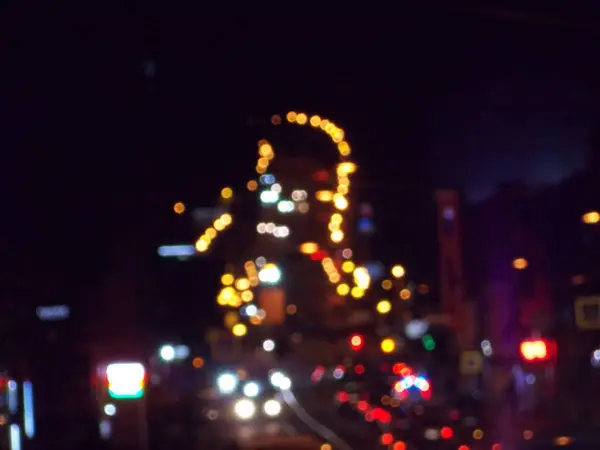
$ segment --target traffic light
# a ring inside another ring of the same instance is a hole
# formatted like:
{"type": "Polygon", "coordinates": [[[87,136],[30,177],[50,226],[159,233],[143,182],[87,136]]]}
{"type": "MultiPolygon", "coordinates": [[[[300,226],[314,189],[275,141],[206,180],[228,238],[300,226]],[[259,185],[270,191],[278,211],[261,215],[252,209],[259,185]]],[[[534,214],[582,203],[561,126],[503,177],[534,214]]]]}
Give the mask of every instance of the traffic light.
{"type": "Polygon", "coordinates": [[[356,351],[361,350],[364,346],[364,338],[359,334],[353,334],[350,338],[350,345],[352,349],[356,351]]]}
{"type": "Polygon", "coordinates": [[[523,359],[528,362],[541,361],[546,361],[554,357],[556,352],[555,347],[555,342],[547,339],[528,339],[521,342],[520,347],[520,353],[523,359]]]}

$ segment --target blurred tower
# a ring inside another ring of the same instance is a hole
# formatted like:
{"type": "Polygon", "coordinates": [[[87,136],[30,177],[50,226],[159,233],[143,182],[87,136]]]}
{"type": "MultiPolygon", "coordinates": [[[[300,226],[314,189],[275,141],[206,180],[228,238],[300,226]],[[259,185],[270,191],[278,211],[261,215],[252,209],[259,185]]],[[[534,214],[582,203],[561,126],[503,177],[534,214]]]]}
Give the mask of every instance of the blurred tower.
{"type": "Polygon", "coordinates": [[[440,290],[443,312],[450,316],[456,330],[459,343],[463,349],[470,347],[474,344],[475,334],[475,321],[472,304],[465,301],[464,273],[462,256],[462,235],[459,194],[452,190],[441,190],[436,192],[438,224],[438,233],[440,272],[440,290]]]}

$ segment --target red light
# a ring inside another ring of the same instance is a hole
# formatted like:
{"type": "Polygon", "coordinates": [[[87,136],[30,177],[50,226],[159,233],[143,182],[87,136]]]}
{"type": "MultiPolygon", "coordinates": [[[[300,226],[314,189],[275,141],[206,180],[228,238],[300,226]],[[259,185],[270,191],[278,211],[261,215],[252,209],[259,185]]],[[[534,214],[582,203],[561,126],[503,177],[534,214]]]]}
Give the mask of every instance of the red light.
{"type": "Polygon", "coordinates": [[[364,366],[359,364],[360,365],[356,365],[354,369],[356,374],[361,375],[365,373],[365,368],[364,366]]]}
{"type": "Polygon", "coordinates": [[[453,437],[453,431],[451,428],[447,427],[443,427],[440,431],[440,436],[444,439],[449,439],[453,437]]]}
{"type": "Polygon", "coordinates": [[[406,450],[407,446],[406,445],[403,441],[397,441],[393,446],[393,450],[406,450]]]}
{"type": "Polygon", "coordinates": [[[349,396],[348,397],[348,393],[344,392],[340,392],[337,394],[337,398],[339,402],[343,403],[347,401],[349,396]]]}
{"type": "Polygon", "coordinates": [[[368,403],[366,401],[362,400],[358,402],[357,407],[360,411],[366,411],[369,407],[368,403]]]}
{"type": "Polygon", "coordinates": [[[327,257],[327,252],[324,250],[320,250],[316,252],[311,254],[311,259],[314,261],[320,261],[327,257]]]}
{"type": "Polygon", "coordinates": [[[459,420],[460,416],[460,414],[458,410],[454,409],[455,410],[451,410],[449,415],[450,415],[451,420],[455,420],[453,421],[459,420]]]}
{"type": "Polygon", "coordinates": [[[329,173],[325,170],[321,170],[316,172],[313,174],[313,180],[316,181],[328,181],[329,179],[329,173]]]}
{"type": "Polygon", "coordinates": [[[394,374],[399,375],[400,375],[401,371],[407,366],[403,363],[396,363],[395,365],[394,363],[392,370],[394,374]]]}
{"type": "Polygon", "coordinates": [[[496,443],[492,445],[492,450],[501,450],[501,444],[496,443]]]}
{"type": "Polygon", "coordinates": [[[390,433],[384,433],[381,437],[381,443],[384,445],[391,445],[393,441],[393,435],[390,433]]]}
{"type": "Polygon", "coordinates": [[[469,450],[469,446],[465,445],[462,445],[458,447],[458,450],[469,450]]]}
{"type": "Polygon", "coordinates": [[[531,361],[538,360],[542,361],[548,359],[548,347],[546,341],[542,340],[527,340],[520,343],[520,351],[523,358],[527,361],[531,361]]]}
{"type": "Polygon", "coordinates": [[[358,334],[355,334],[351,336],[350,340],[350,344],[353,350],[359,350],[363,348],[364,344],[364,340],[362,336],[358,334]]]}

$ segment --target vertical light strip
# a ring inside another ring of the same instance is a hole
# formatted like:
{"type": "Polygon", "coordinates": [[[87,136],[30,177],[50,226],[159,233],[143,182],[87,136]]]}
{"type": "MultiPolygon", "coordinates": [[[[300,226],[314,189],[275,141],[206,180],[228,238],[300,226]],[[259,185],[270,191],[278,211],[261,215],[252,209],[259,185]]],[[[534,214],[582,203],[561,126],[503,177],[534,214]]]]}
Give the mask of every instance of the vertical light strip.
{"type": "Polygon", "coordinates": [[[17,382],[13,380],[8,380],[8,404],[9,412],[13,414],[17,412],[18,408],[18,387],[17,382]]]}
{"type": "Polygon", "coordinates": [[[23,384],[23,404],[24,432],[26,436],[30,439],[34,438],[35,432],[34,400],[32,383],[29,381],[25,381],[23,384]]]}
{"type": "Polygon", "coordinates": [[[13,450],[21,450],[21,436],[20,429],[19,425],[15,424],[11,424],[13,425],[10,425],[10,449],[13,450]]]}

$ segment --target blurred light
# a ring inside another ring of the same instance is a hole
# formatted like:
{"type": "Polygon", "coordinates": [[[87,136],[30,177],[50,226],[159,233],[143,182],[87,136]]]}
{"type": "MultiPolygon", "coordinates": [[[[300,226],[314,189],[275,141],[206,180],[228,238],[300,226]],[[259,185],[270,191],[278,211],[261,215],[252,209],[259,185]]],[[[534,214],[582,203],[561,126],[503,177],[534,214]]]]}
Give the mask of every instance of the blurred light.
{"type": "Polygon", "coordinates": [[[452,438],[454,434],[452,429],[449,427],[442,427],[440,431],[440,436],[444,439],[448,439],[452,438]]]}
{"type": "Polygon", "coordinates": [[[254,305],[247,305],[244,310],[245,314],[250,317],[255,316],[258,312],[258,308],[254,305]]]}
{"type": "Polygon", "coordinates": [[[221,196],[222,198],[227,200],[232,198],[233,194],[233,192],[231,188],[229,187],[224,187],[221,191],[221,196]]]}
{"type": "Polygon", "coordinates": [[[275,387],[279,387],[279,386],[281,382],[285,377],[283,373],[279,371],[274,371],[270,376],[270,383],[275,387]]]}
{"type": "Polygon", "coordinates": [[[276,203],[279,199],[279,195],[277,192],[270,190],[266,191],[262,191],[260,194],[260,201],[266,204],[271,204],[276,203]]]}
{"type": "Polygon", "coordinates": [[[542,360],[542,361],[548,359],[548,352],[547,343],[543,340],[527,340],[520,343],[520,352],[523,358],[527,361],[542,360]]]}
{"type": "Polygon", "coordinates": [[[247,399],[241,399],[236,402],[234,406],[234,411],[236,415],[239,419],[245,420],[249,420],[255,415],[256,409],[255,404],[251,400],[247,399]]]}
{"type": "Polygon", "coordinates": [[[267,284],[276,284],[280,282],[281,278],[281,272],[279,268],[274,264],[269,263],[264,265],[264,267],[260,269],[258,273],[258,277],[261,282],[267,284]]]}
{"type": "Polygon", "coordinates": [[[271,339],[267,339],[263,342],[262,346],[263,348],[266,352],[270,352],[274,350],[275,348],[275,342],[271,339]]]}
{"type": "Polygon", "coordinates": [[[169,345],[164,345],[160,348],[159,353],[159,355],[162,360],[166,362],[174,361],[175,357],[175,349],[173,346],[169,345]]]}
{"type": "Polygon", "coordinates": [[[303,113],[298,113],[296,119],[296,123],[300,125],[305,125],[307,122],[307,115],[303,113]]]}
{"type": "Polygon", "coordinates": [[[261,185],[270,185],[274,184],[276,180],[274,176],[270,174],[262,174],[259,180],[261,185]]]}
{"type": "Polygon", "coordinates": [[[192,361],[192,366],[197,369],[199,369],[203,367],[205,363],[203,358],[199,357],[195,357],[192,361]]]}
{"type": "Polygon", "coordinates": [[[260,391],[260,386],[255,382],[249,382],[244,385],[243,390],[243,394],[248,397],[253,398],[259,395],[260,391]]]}
{"type": "Polygon", "coordinates": [[[34,403],[33,386],[30,381],[24,381],[22,385],[23,391],[23,426],[25,434],[30,440],[35,436],[35,418],[34,403]]]}
{"type": "Polygon", "coordinates": [[[394,340],[390,338],[386,338],[381,342],[380,347],[383,353],[393,353],[396,347],[396,344],[394,340]]]}
{"type": "Polygon", "coordinates": [[[277,208],[279,212],[284,213],[290,213],[294,211],[295,207],[294,203],[292,201],[286,200],[282,200],[277,204],[277,208]]]}
{"type": "Polygon", "coordinates": [[[315,196],[318,201],[325,202],[331,202],[333,199],[333,192],[329,191],[321,190],[323,191],[317,191],[315,195],[315,196]]]}
{"type": "Polygon", "coordinates": [[[238,383],[238,379],[235,374],[231,373],[222,373],[217,379],[217,386],[221,394],[230,394],[234,392],[237,387],[238,383]]]}
{"type": "Polygon", "coordinates": [[[405,328],[405,332],[406,336],[410,339],[418,339],[422,337],[427,331],[429,327],[429,325],[427,321],[420,319],[413,319],[406,324],[405,328]]]}
{"type": "Polygon", "coordinates": [[[427,351],[433,351],[436,347],[435,341],[434,340],[432,336],[428,334],[426,334],[422,336],[421,340],[424,347],[427,351]]]}
{"type": "Polygon", "coordinates": [[[513,260],[512,265],[514,269],[519,270],[523,270],[528,267],[528,261],[524,258],[517,258],[513,260]]]}
{"type": "Polygon", "coordinates": [[[286,310],[287,314],[292,315],[296,314],[297,310],[297,309],[296,305],[292,304],[290,304],[286,306],[286,310]]]}
{"type": "Polygon", "coordinates": [[[299,248],[299,251],[304,254],[312,254],[318,251],[319,249],[319,245],[313,242],[306,242],[302,244],[301,244],[299,248]]]}
{"type": "Polygon", "coordinates": [[[405,274],[405,270],[403,266],[401,265],[396,265],[392,267],[391,272],[392,276],[395,278],[400,278],[404,276],[405,274]]]}
{"type": "Polygon", "coordinates": [[[410,299],[412,296],[412,294],[410,290],[406,288],[405,288],[401,290],[399,294],[400,298],[404,300],[410,300],[410,299]]]}
{"type": "Polygon", "coordinates": [[[197,249],[192,245],[166,245],[158,247],[157,254],[162,257],[180,257],[191,256],[195,254],[197,249]]]}
{"type": "Polygon", "coordinates": [[[258,183],[254,180],[249,180],[246,186],[248,190],[252,192],[256,191],[258,187],[258,183]]]}
{"type": "Polygon", "coordinates": [[[173,207],[173,211],[177,214],[183,214],[185,211],[185,205],[181,202],[176,202],[173,207]]]}
{"type": "Polygon", "coordinates": [[[38,318],[43,321],[52,321],[63,320],[68,318],[70,314],[70,308],[65,305],[58,305],[52,306],[40,307],[36,308],[36,313],[38,318]]]}
{"type": "Polygon", "coordinates": [[[387,314],[391,311],[392,307],[391,303],[387,300],[382,300],[380,301],[379,301],[376,308],[378,313],[384,315],[382,314],[387,314]]]}
{"type": "Polygon", "coordinates": [[[263,410],[266,415],[270,417],[274,417],[278,416],[281,412],[282,408],[280,402],[276,401],[278,400],[271,399],[271,400],[266,401],[263,406],[263,410]]]}
{"type": "Polygon", "coordinates": [[[116,406],[113,404],[106,404],[103,409],[105,414],[108,416],[114,416],[116,413],[116,406]]]}
{"type": "Polygon", "coordinates": [[[145,371],[144,366],[140,363],[135,362],[131,363],[115,363],[109,364],[106,368],[109,395],[114,398],[139,398],[143,396],[145,379],[145,371]]]}
{"type": "Polygon", "coordinates": [[[355,334],[350,337],[350,345],[353,350],[359,350],[363,348],[364,346],[364,340],[362,336],[358,334],[355,334]]]}
{"type": "Polygon", "coordinates": [[[293,200],[297,202],[301,201],[306,200],[308,195],[306,191],[304,190],[294,190],[291,195],[293,200]]]}
{"type": "Polygon", "coordinates": [[[585,213],[582,217],[582,221],[587,224],[596,224],[600,222],[600,213],[596,211],[592,211],[585,213]]]}
{"type": "Polygon", "coordinates": [[[242,323],[238,323],[232,327],[232,334],[237,337],[242,337],[246,335],[247,333],[247,329],[246,325],[242,323]]]}

